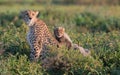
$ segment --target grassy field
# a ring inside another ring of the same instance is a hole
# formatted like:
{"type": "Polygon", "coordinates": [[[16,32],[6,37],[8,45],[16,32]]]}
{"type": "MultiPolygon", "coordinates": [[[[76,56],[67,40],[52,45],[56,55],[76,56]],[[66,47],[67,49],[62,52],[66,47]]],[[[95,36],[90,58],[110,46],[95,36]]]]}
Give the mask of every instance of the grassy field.
{"type": "Polygon", "coordinates": [[[0,75],[119,75],[120,73],[120,6],[92,6],[94,5],[88,6],[80,6],[70,5],[66,6],[56,5],[50,5],[26,4],[28,5],[23,4],[23,5],[19,4],[15,4],[13,5],[0,5],[0,75]],[[66,31],[70,36],[74,43],[76,43],[87,49],[91,50],[91,57],[85,57],[81,55],[78,51],[70,50],[69,51],[65,48],[57,49],[53,47],[50,47],[50,51],[47,59],[45,60],[49,63],[46,63],[47,69],[42,68],[41,66],[42,62],[40,61],[36,63],[31,63],[29,60],[29,55],[30,49],[26,40],[26,35],[28,28],[25,24],[19,17],[19,11],[27,9],[39,10],[40,12],[39,18],[43,20],[48,26],[52,34],[54,26],[62,26],[66,28],[66,31]]]}

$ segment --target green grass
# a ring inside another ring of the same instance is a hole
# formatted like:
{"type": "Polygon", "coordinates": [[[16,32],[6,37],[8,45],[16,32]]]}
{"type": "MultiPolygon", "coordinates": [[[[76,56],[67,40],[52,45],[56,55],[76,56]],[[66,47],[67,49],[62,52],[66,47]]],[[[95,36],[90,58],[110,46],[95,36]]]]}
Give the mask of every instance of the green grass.
{"type": "Polygon", "coordinates": [[[0,58],[0,75],[29,75],[27,74],[34,75],[119,75],[120,71],[120,21],[120,12],[120,7],[118,6],[74,6],[72,5],[66,6],[50,5],[52,6],[32,5],[28,5],[30,4],[24,5],[16,4],[11,6],[7,5],[0,5],[0,58]],[[77,51],[71,50],[69,51],[64,48],[57,49],[53,47],[50,47],[51,50],[48,55],[44,66],[48,68],[42,68],[40,65],[44,63],[40,61],[35,63],[31,63],[29,60],[29,55],[30,49],[28,44],[26,40],[26,36],[28,28],[25,24],[19,17],[19,13],[21,10],[25,10],[26,9],[30,9],[39,10],[40,14],[39,18],[45,21],[49,28],[53,34],[53,30],[54,26],[62,26],[66,28],[66,31],[70,36],[74,43],[76,43],[83,47],[88,49],[91,50],[91,57],[84,57],[77,51]],[[5,51],[4,53],[2,52],[5,51]]]}

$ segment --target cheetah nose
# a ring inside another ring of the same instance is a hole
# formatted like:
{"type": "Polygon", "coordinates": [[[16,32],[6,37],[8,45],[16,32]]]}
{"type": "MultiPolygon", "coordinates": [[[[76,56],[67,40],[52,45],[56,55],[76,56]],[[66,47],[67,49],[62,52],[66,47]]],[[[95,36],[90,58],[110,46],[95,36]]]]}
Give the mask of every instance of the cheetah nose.
{"type": "Polygon", "coordinates": [[[30,21],[32,18],[29,17],[30,21]]]}

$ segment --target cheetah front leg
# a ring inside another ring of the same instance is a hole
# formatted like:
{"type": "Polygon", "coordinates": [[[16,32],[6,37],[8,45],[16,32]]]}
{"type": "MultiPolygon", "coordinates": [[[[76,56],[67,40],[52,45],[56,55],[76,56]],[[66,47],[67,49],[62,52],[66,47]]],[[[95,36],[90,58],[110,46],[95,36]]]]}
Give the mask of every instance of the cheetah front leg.
{"type": "Polygon", "coordinates": [[[40,41],[40,43],[37,41],[33,41],[33,45],[31,46],[30,59],[30,60],[35,62],[39,60],[38,59],[40,55],[42,48],[42,41],[40,41]]]}

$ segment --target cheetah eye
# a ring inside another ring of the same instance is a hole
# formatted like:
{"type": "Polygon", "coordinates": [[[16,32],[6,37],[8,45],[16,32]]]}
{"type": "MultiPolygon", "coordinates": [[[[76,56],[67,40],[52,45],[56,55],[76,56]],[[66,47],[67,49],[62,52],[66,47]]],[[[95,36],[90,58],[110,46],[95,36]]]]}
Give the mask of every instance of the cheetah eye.
{"type": "Polygon", "coordinates": [[[32,16],[34,16],[34,13],[32,13],[32,16]]]}

